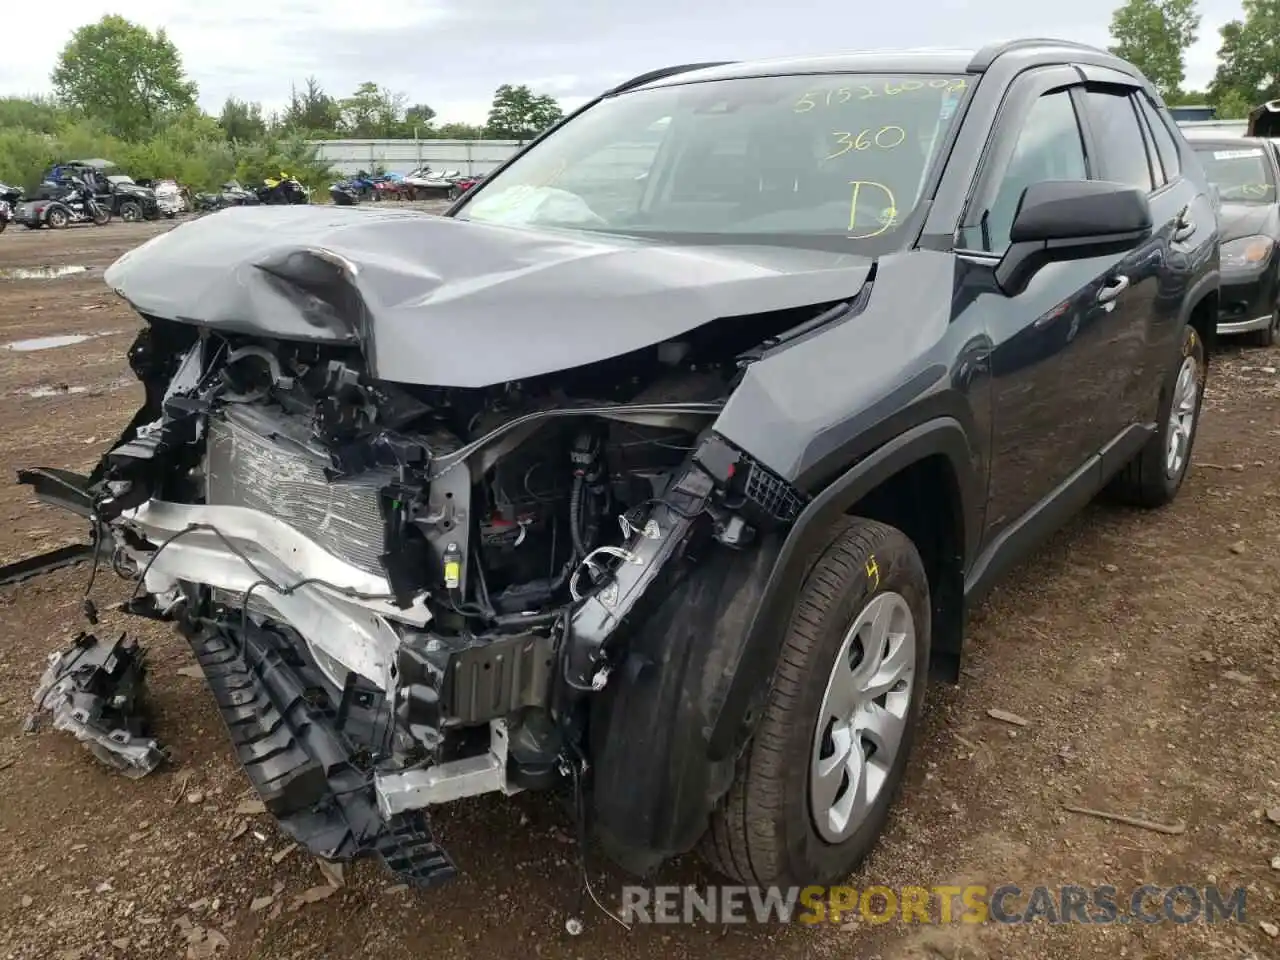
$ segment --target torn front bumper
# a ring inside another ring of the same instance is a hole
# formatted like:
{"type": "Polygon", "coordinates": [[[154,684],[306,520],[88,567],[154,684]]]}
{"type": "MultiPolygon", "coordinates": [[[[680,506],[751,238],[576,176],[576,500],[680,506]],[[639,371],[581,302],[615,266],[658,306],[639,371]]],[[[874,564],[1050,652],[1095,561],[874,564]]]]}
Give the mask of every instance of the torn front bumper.
{"type": "Polygon", "coordinates": [[[343,701],[336,708],[321,694],[323,680],[317,669],[298,654],[296,646],[284,632],[229,618],[220,621],[184,622],[182,629],[213,693],[241,765],[266,806],[288,834],[314,854],[338,861],[375,853],[401,881],[423,888],[443,882],[457,874],[453,863],[432,838],[424,815],[416,810],[387,815],[380,810],[370,778],[369,753],[356,745],[386,714],[380,699],[343,701]]]}

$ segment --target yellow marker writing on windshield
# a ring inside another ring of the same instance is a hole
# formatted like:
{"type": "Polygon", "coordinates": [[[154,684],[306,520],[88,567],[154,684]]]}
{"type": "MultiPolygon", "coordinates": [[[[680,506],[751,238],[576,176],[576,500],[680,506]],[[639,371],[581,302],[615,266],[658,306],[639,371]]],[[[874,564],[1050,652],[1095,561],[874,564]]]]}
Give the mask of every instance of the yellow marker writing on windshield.
{"type": "Polygon", "coordinates": [[[892,149],[902,144],[906,138],[906,131],[901,127],[894,125],[887,125],[875,131],[869,128],[861,131],[855,136],[850,132],[833,132],[832,136],[836,138],[839,149],[823,159],[830,160],[839,157],[852,150],[861,151],[874,147],[884,150],[892,149]]]}
{"type": "Polygon", "coordinates": [[[852,194],[850,204],[849,239],[869,239],[885,233],[897,223],[896,199],[890,187],[875,181],[853,180],[849,182],[852,188],[852,194]],[[858,227],[858,209],[860,199],[866,201],[868,197],[864,190],[880,191],[886,202],[877,219],[878,225],[874,231],[860,234],[853,233],[858,227]]]}
{"type": "Polygon", "coordinates": [[[800,96],[793,106],[794,113],[807,113],[819,108],[840,106],[854,100],[863,100],[884,96],[892,97],[923,90],[940,90],[949,93],[961,92],[968,88],[965,78],[940,77],[927,81],[919,79],[886,80],[882,82],[839,87],[824,91],[807,91],[800,96]]]}

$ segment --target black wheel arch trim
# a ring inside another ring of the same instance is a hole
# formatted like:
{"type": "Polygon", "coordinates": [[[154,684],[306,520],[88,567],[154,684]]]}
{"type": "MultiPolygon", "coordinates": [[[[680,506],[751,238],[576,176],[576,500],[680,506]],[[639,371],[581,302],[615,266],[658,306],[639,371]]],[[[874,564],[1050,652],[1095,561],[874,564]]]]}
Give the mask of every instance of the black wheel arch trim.
{"type": "MultiPolygon", "coordinates": [[[[1181,311],[1181,321],[1183,325],[1189,323],[1193,313],[1208,296],[1220,292],[1220,270],[1215,269],[1206,272],[1191,286],[1183,300],[1181,311]]],[[[1216,326],[1219,318],[1215,315],[1209,325],[1208,340],[1208,353],[1212,354],[1216,339],[1216,326]]],[[[1176,349],[1181,349],[1181,339],[1179,335],[1176,349]]]]}
{"type": "Polygon", "coordinates": [[[947,415],[918,424],[878,447],[830,483],[810,501],[789,532],[750,619],[726,694],[711,724],[708,746],[709,759],[719,762],[741,746],[755,718],[751,714],[774,669],[792,607],[792,602],[817,554],[828,544],[835,522],[869,492],[904,469],[927,458],[943,454],[949,461],[957,478],[964,517],[965,570],[974,557],[980,532],[982,483],[973,466],[974,456],[971,441],[960,421],[947,415]]]}

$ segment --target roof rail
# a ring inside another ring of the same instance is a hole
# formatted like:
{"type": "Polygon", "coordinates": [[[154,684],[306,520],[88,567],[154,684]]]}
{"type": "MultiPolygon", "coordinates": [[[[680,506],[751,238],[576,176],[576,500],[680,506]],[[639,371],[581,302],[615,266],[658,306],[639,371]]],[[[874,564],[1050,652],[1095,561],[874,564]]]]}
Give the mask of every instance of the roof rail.
{"type": "Polygon", "coordinates": [[[995,59],[1004,54],[1029,47],[1048,45],[1095,53],[1106,53],[1106,51],[1094,46],[1077,42],[1052,38],[1024,38],[1015,40],[995,42],[984,47],[975,53],[967,68],[967,72],[982,72],[989,68],[995,59]]]}
{"type": "Polygon", "coordinates": [[[714,61],[677,65],[650,71],[632,78],[607,91],[605,95],[615,94],[657,80],[682,73],[700,69],[726,65],[735,61],[714,61]]]}

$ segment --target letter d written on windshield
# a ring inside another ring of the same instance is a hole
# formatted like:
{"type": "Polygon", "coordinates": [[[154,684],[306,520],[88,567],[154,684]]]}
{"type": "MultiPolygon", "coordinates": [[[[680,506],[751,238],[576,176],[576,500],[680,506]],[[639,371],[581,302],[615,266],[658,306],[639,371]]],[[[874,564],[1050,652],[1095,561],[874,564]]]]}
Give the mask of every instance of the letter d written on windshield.
{"type": "Polygon", "coordinates": [[[849,239],[871,239],[886,232],[897,224],[896,199],[891,189],[884,184],[875,181],[863,180],[853,180],[849,182],[851,189],[850,214],[848,229],[849,239]],[[860,217],[859,212],[860,204],[865,210],[874,208],[883,203],[873,221],[867,217],[860,217]]]}

